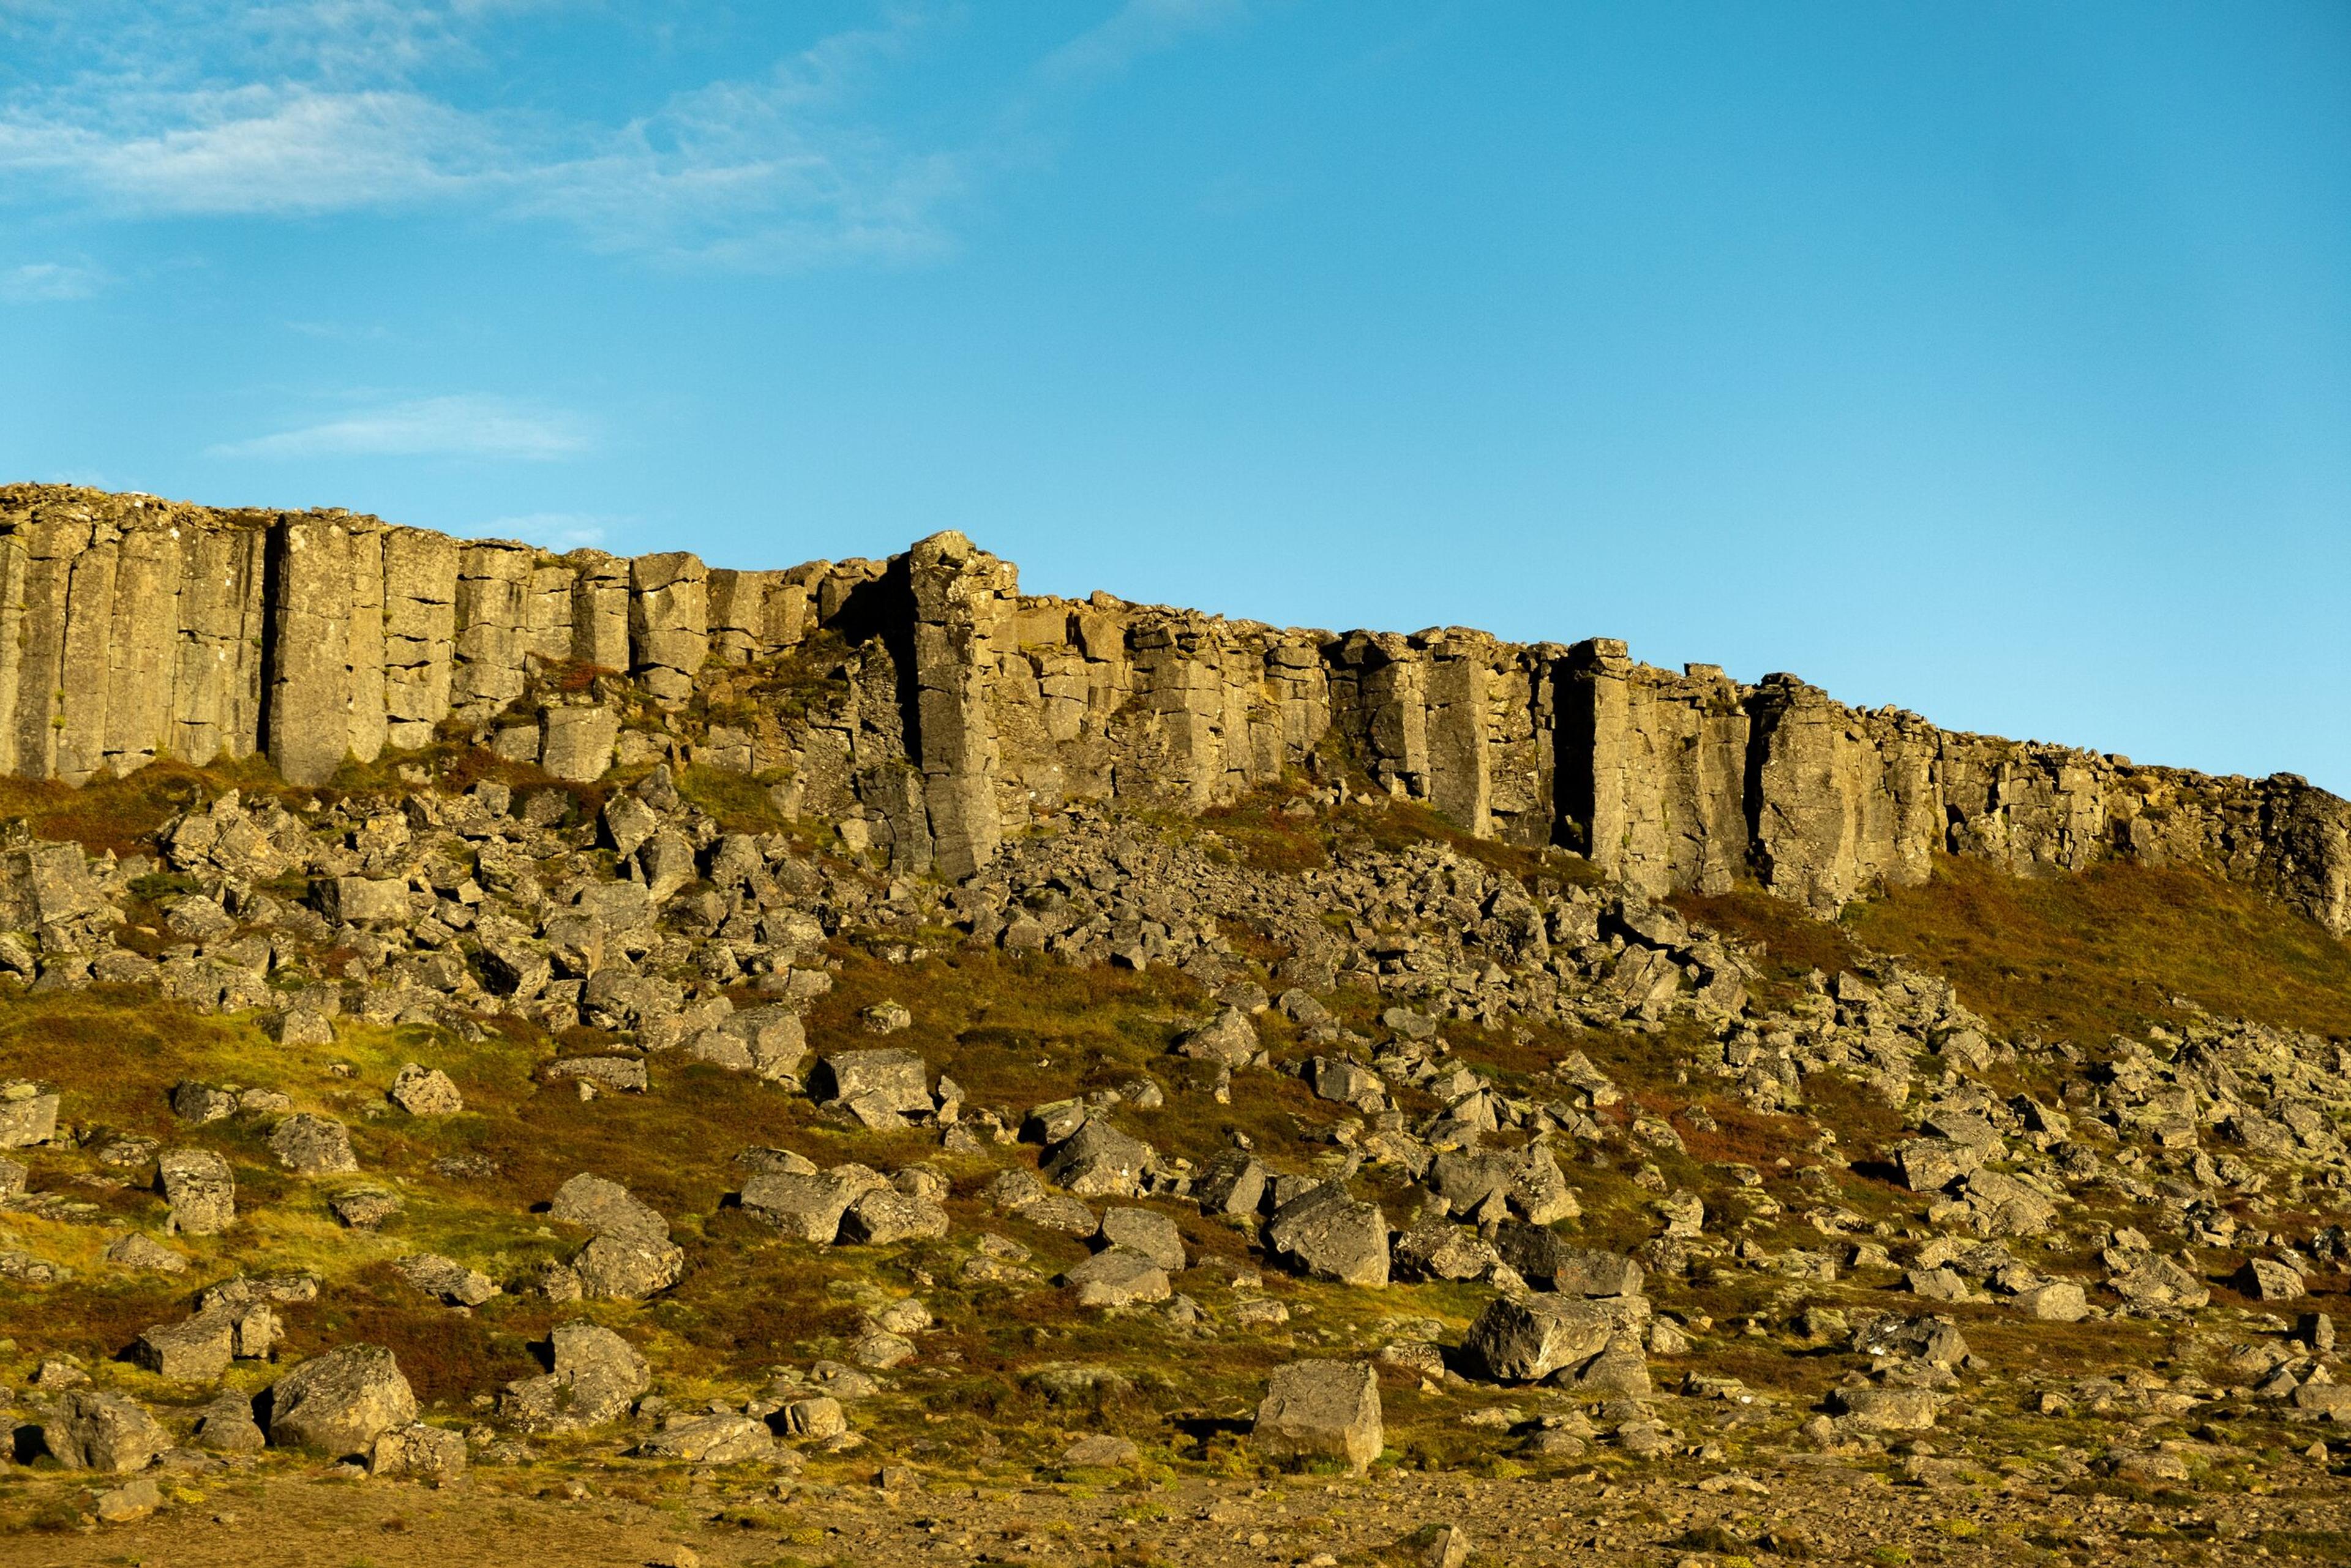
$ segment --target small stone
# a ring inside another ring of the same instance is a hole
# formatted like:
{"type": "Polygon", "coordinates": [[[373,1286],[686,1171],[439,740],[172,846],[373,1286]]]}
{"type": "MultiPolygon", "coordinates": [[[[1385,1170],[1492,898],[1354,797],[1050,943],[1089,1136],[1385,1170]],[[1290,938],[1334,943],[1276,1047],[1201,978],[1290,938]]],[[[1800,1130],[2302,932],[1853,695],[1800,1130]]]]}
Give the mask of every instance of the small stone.
{"type": "Polygon", "coordinates": [[[1134,1465],[1139,1461],[1140,1455],[1136,1445],[1127,1438],[1107,1434],[1097,1434],[1078,1439],[1062,1452],[1060,1462],[1066,1468],[1117,1469],[1134,1465]]]}
{"type": "Polygon", "coordinates": [[[134,1232],[127,1234],[108,1247],[104,1255],[107,1260],[122,1267],[172,1273],[185,1272],[190,1266],[187,1258],[141,1234],[134,1232]]]}
{"type": "Polygon", "coordinates": [[[1427,1568],[1463,1568],[1470,1553],[1471,1544],[1468,1532],[1458,1524],[1445,1523],[1437,1528],[1424,1560],[1427,1568]]]}

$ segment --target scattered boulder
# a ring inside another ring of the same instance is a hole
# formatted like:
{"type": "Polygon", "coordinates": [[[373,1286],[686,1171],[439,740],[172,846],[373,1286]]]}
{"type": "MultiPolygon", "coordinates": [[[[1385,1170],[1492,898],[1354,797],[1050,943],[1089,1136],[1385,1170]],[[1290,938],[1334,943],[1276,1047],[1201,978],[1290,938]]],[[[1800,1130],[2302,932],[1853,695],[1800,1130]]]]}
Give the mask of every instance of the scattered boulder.
{"type": "Polygon", "coordinates": [[[0,1085],[0,1148],[26,1147],[47,1143],[54,1137],[61,1102],[57,1092],[43,1092],[37,1084],[18,1080],[0,1085]]]}
{"type": "Polygon", "coordinates": [[[617,1333],[589,1322],[577,1321],[558,1326],[549,1335],[550,1374],[508,1383],[500,1401],[501,1410],[528,1432],[565,1432],[594,1427],[617,1418],[650,1386],[650,1372],[644,1358],[617,1333]]]}
{"type": "Polygon", "coordinates": [[[796,1239],[830,1246],[838,1239],[846,1211],[864,1194],[887,1185],[879,1174],[861,1166],[844,1166],[819,1175],[783,1170],[756,1176],[745,1184],[739,1200],[745,1212],[796,1239]]]}
{"type": "Polygon", "coordinates": [[[2241,1293],[2253,1300],[2263,1301],[2294,1301],[2301,1298],[2307,1292],[2304,1278],[2299,1271],[2282,1262],[2267,1258],[2249,1259],[2239,1272],[2235,1283],[2241,1293]]]}
{"type": "Polygon", "coordinates": [[[1356,1474],[1367,1469],[1384,1448],[1384,1433],[1375,1368],[1369,1363],[1306,1361],[1276,1367],[1256,1416],[1251,1440],[1259,1452],[1276,1462],[1340,1460],[1356,1474]]]}
{"type": "Polygon", "coordinates": [[[1389,1282],[1389,1227],[1378,1206],[1352,1199],[1342,1184],[1329,1183],[1311,1189],[1277,1208],[1265,1231],[1268,1247],[1310,1276],[1361,1286],[1384,1287],[1389,1282]]]}
{"type": "Polygon", "coordinates": [[[409,1113],[416,1116],[454,1114],[464,1110],[463,1098],[455,1082],[443,1071],[411,1061],[401,1068],[387,1094],[392,1103],[409,1113]]]}
{"type": "Polygon", "coordinates": [[[884,1185],[862,1193],[841,1217],[840,1240],[878,1247],[913,1239],[935,1239],[947,1235],[950,1217],[939,1204],[906,1195],[884,1185]]]}
{"type": "Polygon", "coordinates": [[[163,1377],[175,1382],[214,1383],[228,1370],[235,1346],[235,1320],[227,1310],[216,1309],[199,1312],[179,1322],[150,1328],[142,1333],[132,1350],[135,1361],[163,1377]]]}
{"type": "Polygon", "coordinates": [[[1078,1290],[1080,1305],[1092,1307],[1120,1307],[1169,1299],[1173,1290],[1166,1270],[1149,1255],[1123,1247],[1113,1247],[1089,1257],[1064,1272],[1061,1283],[1078,1290]]]}
{"type": "Polygon", "coordinates": [[[140,1233],[131,1231],[107,1247],[104,1256],[108,1261],[122,1267],[175,1274],[187,1271],[190,1264],[185,1257],[140,1233]]]}
{"type": "Polygon", "coordinates": [[[1236,1007],[1226,1007],[1208,1023],[1180,1036],[1174,1046],[1177,1053],[1189,1058],[1217,1062],[1235,1068],[1251,1062],[1263,1048],[1255,1023],[1247,1012],[1236,1007]]]}
{"type": "Polygon", "coordinates": [[[1173,1273],[1186,1267],[1186,1253],[1181,1232],[1172,1218],[1153,1209],[1113,1207],[1103,1212],[1097,1237],[1106,1247],[1123,1247],[1144,1255],[1162,1269],[1173,1273]]]}
{"type": "Polygon", "coordinates": [[[811,1095],[821,1103],[866,1107],[900,1115],[928,1113],[933,1108],[927,1064],[918,1052],[902,1049],[872,1049],[834,1053],[820,1060],[810,1082],[811,1095]]]}
{"type": "Polygon", "coordinates": [[[706,1465],[722,1465],[769,1459],[778,1448],[766,1422],[738,1414],[718,1414],[671,1416],[659,1432],[641,1445],[638,1452],[648,1458],[682,1460],[706,1465]]]}
{"type": "Polygon", "coordinates": [[[370,1475],[437,1480],[452,1479],[466,1471],[468,1460],[467,1445],[464,1434],[415,1422],[381,1432],[369,1449],[367,1464],[370,1475]]]}
{"type": "Polygon", "coordinates": [[[1935,1427],[1938,1409],[1935,1392],[1925,1387],[1896,1387],[1865,1385],[1833,1389],[1831,1399],[1844,1419],[1858,1429],[1877,1432],[1924,1431],[1935,1427]]]}
{"type": "Polygon", "coordinates": [[[1464,1336],[1464,1356],[1485,1375],[1500,1382],[1534,1382],[1587,1363],[1607,1350],[1613,1338],[1646,1324],[1650,1312],[1646,1297],[1635,1296],[1593,1300],[1542,1292],[1520,1299],[1500,1295],[1489,1301],[1464,1336]]]}
{"type": "Polygon", "coordinates": [[[60,1465],[68,1469],[120,1472],[141,1470],[170,1444],[169,1435],[141,1403],[124,1395],[78,1388],[67,1394],[42,1425],[42,1442],[60,1465]]]}
{"type": "Polygon", "coordinates": [[[269,1439],[273,1445],[308,1448],[338,1458],[369,1453],[380,1435],[414,1421],[418,1409],[416,1399],[392,1351],[380,1345],[358,1343],[341,1346],[304,1362],[278,1380],[270,1392],[269,1439]]]}
{"type": "Polygon", "coordinates": [[[292,1115],[278,1124],[268,1137],[268,1147],[283,1166],[298,1174],[308,1176],[357,1172],[360,1168],[345,1124],[335,1118],[306,1113],[292,1115]]]}
{"type": "Polygon", "coordinates": [[[218,1234],[229,1228],[235,1218],[234,1175],[225,1158],[209,1149],[187,1147],[166,1150],[159,1157],[159,1183],[171,1207],[170,1228],[179,1234],[195,1236],[218,1234]]]}
{"type": "Polygon", "coordinates": [[[1141,1193],[1144,1175],[1155,1155],[1150,1145],[1121,1130],[1104,1118],[1090,1118],[1073,1133],[1049,1151],[1040,1169],[1048,1176],[1075,1197],[1135,1197],[1141,1193]]]}
{"type": "Polygon", "coordinates": [[[499,1293],[499,1287],[485,1274],[435,1253],[408,1255],[396,1260],[393,1266],[410,1286],[453,1305],[477,1307],[499,1293]]]}

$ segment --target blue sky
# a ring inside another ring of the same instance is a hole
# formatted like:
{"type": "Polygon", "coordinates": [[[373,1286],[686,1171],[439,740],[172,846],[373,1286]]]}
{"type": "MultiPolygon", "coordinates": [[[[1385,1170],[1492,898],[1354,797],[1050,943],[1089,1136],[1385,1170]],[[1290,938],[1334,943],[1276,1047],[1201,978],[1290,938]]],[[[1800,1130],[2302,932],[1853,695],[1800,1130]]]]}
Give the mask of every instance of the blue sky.
{"type": "Polygon", "coordinates": [[[886,552],[948,526],[1020,562],[1031,589],[1197,605],[1292,625],[1484,626],[1519,639],[1623,635],[1650,662],[1795,671],[1852,702],[2227,772],[2293,770],[2351,793],[2351,7],[2339,4],[1530,5],[1246,0],[735,5],[660,0],[0,0],[0,476],[75,480],[218,503],[341,505],[434,528],[628,550],[688,547],[731,566],[886,552]]]}

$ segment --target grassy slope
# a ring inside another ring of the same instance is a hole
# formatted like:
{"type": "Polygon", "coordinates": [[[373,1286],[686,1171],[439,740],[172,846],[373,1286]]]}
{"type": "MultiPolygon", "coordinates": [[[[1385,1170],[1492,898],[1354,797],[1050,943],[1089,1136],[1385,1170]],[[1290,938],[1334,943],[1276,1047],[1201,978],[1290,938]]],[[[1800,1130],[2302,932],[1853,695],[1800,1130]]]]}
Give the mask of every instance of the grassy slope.
{"type": "Polygon", "coordinates": [[[2334,1037],[2351,1037],[2351,945],[2244,889],[2195,872],[2108,864],[2076,876],[2019,880],[1979,862],[1943,857],[1926,886],[1898,889],[1850,907],[1839,925],[1823,925],[1755,890],[1675,901],[1684,912],[1764,947],[1774,978],[1784,981],[1815,967],[1832,975],[1854,962],[1856,943],[1952,979],[1965,1002],[2004,1032],[2029,1030],[2088,1045],[2183,1016],[2179,998],[2216,1016],[2250,1019],[2334,1037]]]}

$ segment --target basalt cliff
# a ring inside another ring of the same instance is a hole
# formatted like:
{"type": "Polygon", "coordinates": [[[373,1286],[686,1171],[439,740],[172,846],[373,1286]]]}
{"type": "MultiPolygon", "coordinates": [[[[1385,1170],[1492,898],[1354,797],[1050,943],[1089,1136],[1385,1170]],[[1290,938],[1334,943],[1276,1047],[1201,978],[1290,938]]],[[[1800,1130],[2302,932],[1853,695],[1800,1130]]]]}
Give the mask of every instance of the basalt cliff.
{"type": "Polygon", "coordinates": [[[2053,745],[1953,732],[1899,709],[1856,710],[1788,674],[1744,685],[1707,664],[1674,673],[1635,663],[1618,640],[1516,644],[1460,627],[1400,633],[1282,628],[1094,595],[1084,601],[1021,594],[1016,568],[947,531],[886,559],[817,560],[780,570],[717,570],[682,551],[632,558],[450,537],[345,512],[219,509],[57,486],[0,486],[0,771],[78,783],[169,756],[197,764],[264,753],[288,782],[309,785],[457,727],[502,755],[575,781],[658,754],[790,779],[804,810],[887,852],[894,868],[967,877],[1033,821],[1089,800],[1197,810],[1340,754],[1395,795],[1428,803],[1468,833],[1519,845],[1568,847],[1645,896],[1723,892],[1744,879],[1817,911],[1926,877],[1936,853],[1978,858],[2016,874],[2079,870],[2105,860],[2199,868],[2266,894],[2339,934],[2351,928],[2351,805],[2293,775],[2220,778],[2053,745]],[[726,670],[800,652],[823,666],[788,703],[726,699],[726,670]]]}

